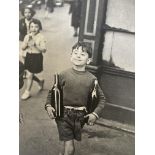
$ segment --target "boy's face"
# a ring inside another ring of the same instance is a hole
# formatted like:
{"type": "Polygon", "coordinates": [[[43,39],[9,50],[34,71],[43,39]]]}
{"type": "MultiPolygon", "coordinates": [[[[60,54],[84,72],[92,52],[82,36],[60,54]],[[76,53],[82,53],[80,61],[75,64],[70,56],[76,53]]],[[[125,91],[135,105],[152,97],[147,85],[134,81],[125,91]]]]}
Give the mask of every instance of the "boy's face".
{"type": "Polygon", "coordinates": [[[30,26],[30,32],[35,35],[36,34],[39,32],[39,25],[34,23],[31,23],[30,26]]]}
{"type": "Polygon", "coordinates": [[[29,9],[25,9],[24,11],[24,15],[26,19],[30,20],[32,15],[30,10],[29,9]]]}
{"type": "Polygon", "coordinates": [[[80,48],[75,48],[72,52],[71,57],[71,61],[73,64],[73,65],[77,66],[81,66],[81,67],[85,66],[85,65],[90,63],[91,59],[89,57],[88,53],[82,50],[82,47],[78,47],[80,48]]]}

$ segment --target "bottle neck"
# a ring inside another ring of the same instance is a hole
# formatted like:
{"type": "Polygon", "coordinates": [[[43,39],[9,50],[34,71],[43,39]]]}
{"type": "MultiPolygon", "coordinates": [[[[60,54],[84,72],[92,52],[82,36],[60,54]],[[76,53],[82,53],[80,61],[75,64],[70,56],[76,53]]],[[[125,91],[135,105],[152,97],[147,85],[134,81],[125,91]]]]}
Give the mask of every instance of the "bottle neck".
{"type": "Polygon", "coordinates": [[[54,85],[57,86],[58,86],[58,74],[55,74],[54,77],[54,85]]]}

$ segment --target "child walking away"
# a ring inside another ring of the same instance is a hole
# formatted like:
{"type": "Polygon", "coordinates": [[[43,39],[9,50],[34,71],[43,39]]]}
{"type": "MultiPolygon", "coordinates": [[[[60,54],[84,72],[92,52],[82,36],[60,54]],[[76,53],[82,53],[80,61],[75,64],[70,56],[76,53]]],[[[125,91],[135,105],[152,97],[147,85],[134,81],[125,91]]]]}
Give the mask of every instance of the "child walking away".
{"type": "Polygon", "coordinates": [[[49,18],[50,17],[50,13],[53,13],[54,11],[54,0],[45,0],[45,18],[49,18]]]}
{"type": "Polygon", "coordinates": [[[25,63],[25,68],[27,71],[27,82],[26,89],[24,93],[21,97],[21,99],[25,100],[29,98],[30,96],[30,92],[32,85],[33,80],[35,80],[38,84],[39,90],[42,90],[43,88],[44,81],[43,79],[39,79],[35,74],[40,73],[43,71],[43,54],[41,54],[46,52],[46,42],[43,35],[40,32],[40,30],[41,28],[38,20],[34,19],[34,20],[30,22],[30,33],[26,35],[23,42],[22,47],[23,50],[27,50],[26,54],[25,63]]]}
{"type": "Polygon", "coordinates": [[[74,29],[74,33],[73,36],[76,37],[78,36],[78,29],[80,25],[81,14],[81,10],[82,4],[81,0],[76,0],[72,1],[70,5],[69,14],[72,14],[71,19],[71,25],[74,29]]]}
{"type": "Polygon", "coordinates": [[[55,84],[48,94],[46,103],[45,108],[48,114],[51,119],[55,119],[57,126],[59,134],[59,139],[64,142],[64,150],[63,155],[74,155],[75,149],[74,140],[81,141],[81,130],[86,122],[89,125],[94,125],[95,121],[99,118],[101,114],[105,104],[105,97],[100,87],[96,81],[97,81],[96,77],[89,72],[85,70],[86,65],[91,62],[92,53],[92,49],[84,42],[79,42],[74,45],[72,49],[71,58],[72,68],[66,70],[60,73],[59,74],[58,79],[59,89],[61,93],[58,95],[55,91],[55,84]],[[96,95],[98,103],[95,107],[91,105],[90,101],[94,100],[89,98],[96,95]],[[63,107],[63,111],[61,108],[55,108],[54,104],[56,107],[63,107]],[[57,103],[59,103],[60,106],[57,106],[57,103]],[[60,104],[58,101],[60,100],[60,104]],[[59,109],[59,114],[58,112],[59,109]]]}

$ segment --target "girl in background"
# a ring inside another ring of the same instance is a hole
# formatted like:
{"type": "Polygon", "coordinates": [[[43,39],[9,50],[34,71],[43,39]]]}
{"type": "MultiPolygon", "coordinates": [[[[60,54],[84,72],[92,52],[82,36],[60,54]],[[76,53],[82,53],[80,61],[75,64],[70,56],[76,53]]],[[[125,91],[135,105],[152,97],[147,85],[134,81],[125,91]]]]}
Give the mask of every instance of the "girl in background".
{"type": "MultiPolygon", "coordinates": [[[[24,40],[25,35],[29,33],[29,26],[30,22],[34,19],[33,16],[34,16],[36,12],[31,8],[25,7],[21,12],[21,13],[23,17],[23,19],[22,17],[19,21],[19,40],[22,41],[24,40]]],[[[39,21],[39,25],[41,29],[39,30],[42,30],[42,25],[40,21],[38,20],[39,21]]]]}
{"type": "MultiPolygon", "coordinates": [[[[21,62],[23,62],[24,64],[26,53],[26,49],[24,52],[21,48],[21,45],[24,39],[25,35],[26,35],[30,32],[29,27],[30,22],[34,20],[35,19],[36,21],[36,19],[32,17],[34,16],[36,12],[31,8],[27,7],[23,8],[21,11],[21,13],[22,15],[24,17],[19,20],[19,42],[20,40],[19,45],[19,52],[20,50],[19,54],[21,62]]],[[[42,29],[42,25],[40,21],[38,20],[39,25],[40,29],[41,31],[42,29]]],[[[26,72],[24,72],[24,78],[26,78],[26,72]]]]}
{"type": "Polygon", "coordinates": [[[30,22],[29,27],[30,32],[26,35],[22,44],[22,50],[27,51],[26,53],[25,62],[25,68],[27,71],[27,83],[25,91],[21,97],[21,99],[25,100],[29,98],[31,95],[30,96],[30,92],[32,85],[34,79],[38,84],[39,90],[41,90],[43,89],[44,81],[43,79],[39,79],[35,74],[41,73],[43,70],[43,53],[47,52],[46,51],[46,42],[43,35],[40,33],[41,27],[40,28],[40,23],[38,20],[34,19],[30,22]]]}

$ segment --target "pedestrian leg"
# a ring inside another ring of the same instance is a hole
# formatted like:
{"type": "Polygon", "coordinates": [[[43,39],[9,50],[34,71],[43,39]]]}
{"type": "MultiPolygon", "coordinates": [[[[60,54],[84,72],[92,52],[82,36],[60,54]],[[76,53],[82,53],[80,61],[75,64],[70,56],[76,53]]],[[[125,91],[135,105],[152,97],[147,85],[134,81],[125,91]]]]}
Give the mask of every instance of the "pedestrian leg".
{"type": "Polygon", "coordinates": [[[37,82],[39,86],[38,87],[40,92],[43,88],[44,84],[44,80],[40,80],[35,74],[33,77],[33,80],[37,82]]]}
{"type": "Polygon", "coordinates": [[[75,27],[74,28],[74,35],[72,36],[77,37],[78,36],[77,29],[79,28],[75,27]]]}

